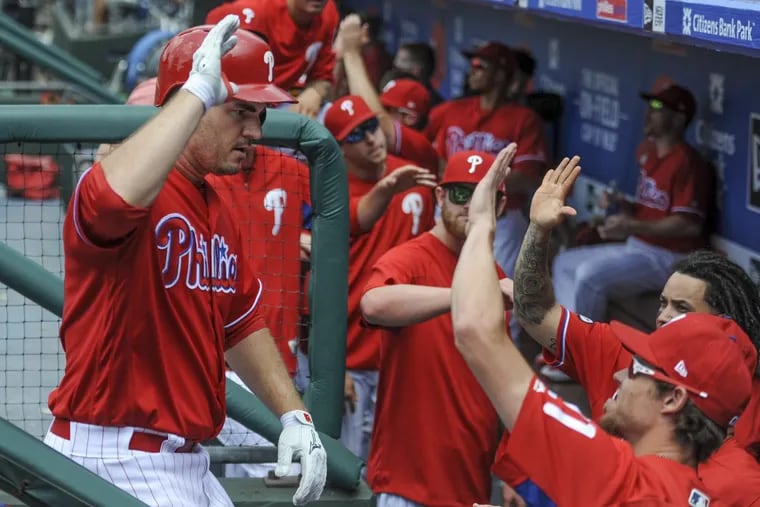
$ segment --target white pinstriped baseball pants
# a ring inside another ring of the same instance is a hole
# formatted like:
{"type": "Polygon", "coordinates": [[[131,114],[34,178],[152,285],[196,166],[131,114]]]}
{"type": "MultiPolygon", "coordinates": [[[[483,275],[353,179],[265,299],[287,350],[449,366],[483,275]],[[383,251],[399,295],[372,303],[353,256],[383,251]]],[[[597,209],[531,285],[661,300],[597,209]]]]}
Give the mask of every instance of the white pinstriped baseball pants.
{"type": "Polygon", "coordinates": [[[106,427],[70,422],[70,439],[62,438],[48,431],[44,441],[49,446],[150,506],[173,507],[233,507],[232,502],[222,486],[209,470],[209,455],[200,445],[196,445],[194,451],[189,453],[175,453],[174,450],[185,444],[185,438],[168,434],[160,452],[155,453],[130,450],[129,444],[135,429],[128,427],[106,427]]]}

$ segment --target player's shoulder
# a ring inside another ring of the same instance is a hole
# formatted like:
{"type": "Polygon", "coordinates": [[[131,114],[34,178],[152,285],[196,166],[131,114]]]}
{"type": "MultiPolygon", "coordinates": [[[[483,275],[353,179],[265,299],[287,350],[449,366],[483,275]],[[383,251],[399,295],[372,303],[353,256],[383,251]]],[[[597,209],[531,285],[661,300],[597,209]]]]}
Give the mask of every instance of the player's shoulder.
{"type": "Polygon", "coordinates": [[[516,102],[508,102],[499,107],[500,116],[506,119],[507,121],[520,123],[524,125],[529,124],[543,125],[543,121],[539,114],[534,110],[527,106],[516,102]]]}
{"type": "Polygon", "coordinates": [[[323,23],[328,26],[333,25],[337,26],[340,18],[339,12],[334,0],[327,0],[326,4],[321,14],[321,18],[323,23]]]}
{"type": "Polygon", "coordinates": [[[396,264],[413,265],[418,264],[429,264],[430,258],[435,256],[430,254],[436,250],[436,242],[441,243],[429,231],[425,231],[417,236],[392,247],[384,254],[383,254],[378,262],[393,262],[396,264]]]}

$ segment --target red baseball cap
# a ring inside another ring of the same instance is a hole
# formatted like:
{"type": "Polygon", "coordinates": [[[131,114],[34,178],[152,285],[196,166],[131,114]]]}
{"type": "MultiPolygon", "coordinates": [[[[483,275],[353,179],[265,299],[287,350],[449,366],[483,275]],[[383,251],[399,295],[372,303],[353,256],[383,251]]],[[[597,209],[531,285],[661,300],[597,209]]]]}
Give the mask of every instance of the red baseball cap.
{"type": "Polygon", "coordinates": [[[354,95],[348,95],[340,98],[331,104],[327,110],[324,117],[324,125],[332,134],[338,142],[342,142],[351,131],[366,121],[377,116],[369,107],[362,97],[354,95]]]}
{"type": "Polygon", "coordinates": [[[618,322],[612,322],[611,329],[629,351],[660,370],[673,383],[695,391],[690,393],[690,399],[706,416],[723,428],[733,425],[744,409],[751,395],[752,379],[757,363],[757,351],[746,333],[730,318],[708,314],[688,313],[675,318],[649,335],[618,322]]]}
{"type": "Polygon", "coordinates": [[[696,101],[692,93],[686,88],[676,84],[671,84],[655,92],[641,92],[640,97],[646,100],[658,100],[669,109],[684,114],[688,122],[693,118],[696,112],[696,101]]]}
{"type": "Polygon", "coordinates": [[[423,84],[415,80],[403,78],[389,81],[384,87],[380,96],[380,100],[383,106],[410,111],[417,114],[420,117],[426,117],[429,111],[431,100],[429,91],[423,84]]]}
{"type": "Polygon", "coordinates": [[[205,24],[215,25],[229,14],[233,14],[239,17],[240,21],[240,29],[252,31],[260,31],[261,29],[256,18],[256,14],[250,2],[244,1],[236,1],[223,3],[217,7],[208,12],[206,17],[205,24]]]}
{"type": "Polygon", "coordinates": [[[478,184],[485,175],[495,160],[495,157],[489,153],[476,151],[462,151],[454,154],[448,159],[440,185],[444,185],[454,183],[461,183],[478,184]]]}
{"type": "Polygon", "coordinates": [[[490,62],[509,73],[514,72],[517,66],[516,58],[510,48],[503,44],[494,41],[490,41],[477,48],[463,51],[462,54],[469,59],[478,58],[490,62]]]}

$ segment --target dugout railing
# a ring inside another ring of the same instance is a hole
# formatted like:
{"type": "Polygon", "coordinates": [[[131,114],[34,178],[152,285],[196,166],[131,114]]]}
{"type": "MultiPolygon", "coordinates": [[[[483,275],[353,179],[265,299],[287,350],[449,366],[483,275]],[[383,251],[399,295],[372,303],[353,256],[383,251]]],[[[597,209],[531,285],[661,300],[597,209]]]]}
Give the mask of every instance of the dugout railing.
{"type": "MultiPolygon", "coordinates": [[[[338,442],[343,406],[347,292],[348,244],[348,198],[345,166],[337,143],[321,125],[304,117],[283,111],[270,110],[260,144],[300,152],[309,162],[313,220],[312,229],[311,277],[308,290],[310,314],[309,351],[311,378],[305,393],[305,402],[314,416],[328,454],[328,489],[319,503],[364,504],[372,495],[359,478],[363,463],[338,442]]],[[[119,143],[157,112],[151,107],[98,105],[92,106],[0,106],[0,141],[6,148],[6,153],[28,151],[40,154],[53,145],[95,146],[99,143],[119,143]]],[[[35,437],[25,438],[31,452],[10,461],[5,459],[10,453],[9,442],[18,428],[9,424],[0,427],[0,486],[31,505],[64,505],[62,501],[41,504],[37,498],[80,498],[66,505],[98,505],[84,500],[101,481],[76,478],[57,482],[46,479],[49,465],[56,462],[55,470],[64,464],[86,472],[67,460],[61,461],[35,437]]],[[[0,243],[0,282],[60,317],[63,301],[61,279],[7,245],[0,243]]],[[[272,441],[276,441],[281,429],[279,421],[259,400],[233,382],[227,382],[228,415],[272,441]]],[[[269,487],[264,481],[249,479],[225,479],[223,483],[237,505],[289,504],[292,487],[269,487]]],[[[62,207],[80,169],[81,162],[69,157],[61,166],[62,207]]]]}

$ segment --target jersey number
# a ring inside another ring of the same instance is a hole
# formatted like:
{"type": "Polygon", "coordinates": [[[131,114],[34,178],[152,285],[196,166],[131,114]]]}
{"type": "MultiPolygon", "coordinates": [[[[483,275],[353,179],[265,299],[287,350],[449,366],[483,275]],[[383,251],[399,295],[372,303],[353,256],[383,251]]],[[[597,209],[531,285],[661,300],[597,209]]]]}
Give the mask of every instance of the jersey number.
{"type": "Polygon", "coordinates": [[[566,427],[584,436],[589,439],[593,439],[596,435],[597,430],[596,425],[584,416],[578,407],[563,400],[550,390],[546,389],[545,385],[540,381],[536,380],[532,388],[538,392],[545,392],[552,400],[546,400],[542,406],[544,414],[556,420],[566,427]]]}
{"type": "Polygon", "coordinates": [[[411,192],[405,196],[402,202],[402,211],[406,214],[411,214],[413,220],[411,234],[415,237],[419,232],[421,215],[424,209],[424,205],[422,197],[418,192],[411,192]]]}
{"type": "Polygon", "coordinates": [[[284,212],[287,201],[287,194],[285,190],[280,188],[276,188],[267,192],[264,199],[264,205],[266,210],[274,213],[274,224],[271,232],[273,236],[277,236],[280,230],[282,222],[282,216],[284,212]]]}

